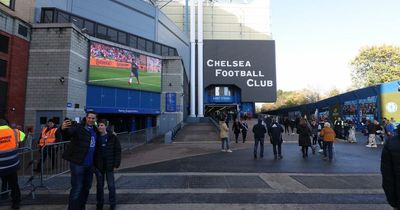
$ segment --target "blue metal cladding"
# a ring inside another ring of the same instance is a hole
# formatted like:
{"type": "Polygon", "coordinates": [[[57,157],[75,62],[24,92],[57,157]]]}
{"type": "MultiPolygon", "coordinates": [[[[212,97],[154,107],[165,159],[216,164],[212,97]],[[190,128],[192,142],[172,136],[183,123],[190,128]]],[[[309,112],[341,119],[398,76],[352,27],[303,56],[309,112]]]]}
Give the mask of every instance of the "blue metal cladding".
{"type": "Polygon", "coordinates": [[[319,112],[330,110],[334,106],[338,105],[339,109],[339,115],[344,117],[343,106],[345,103],[349,104],[355,104],[357,108],[355,111],[356,112],[355,116],[361,120],[362,115],[370,115],[369,118],[380,120],[382,117],[382,113],[384,108],[381,103],[382,97],[385,93],[391,93],[400,91],[400,81],[394,81],[360,89],[345,93],[313,103],[275,110],[269,111],[264,113],[276,115],[288,115],[289,112],[299,111],[303,111],[305,110],[310,113],[317,108],[319,112]],[[368,104],[368,106],[374,106],[374,113],[363,113],[361,108],[364,104],[368,104]]]}
{"type": "Polygon", "coordinates": [[[160,93],[147,92],[141,91],[99,86],[88,85],[87,92],[86,111],[94,111],[100,113],[115,113],[138,114],[160,114],[160,93]]]}

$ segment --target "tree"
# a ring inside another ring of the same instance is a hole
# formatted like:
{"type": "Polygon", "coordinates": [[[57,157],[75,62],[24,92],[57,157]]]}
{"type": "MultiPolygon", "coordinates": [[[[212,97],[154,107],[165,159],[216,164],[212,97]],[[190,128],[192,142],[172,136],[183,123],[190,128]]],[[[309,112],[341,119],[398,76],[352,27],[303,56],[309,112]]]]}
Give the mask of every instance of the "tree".
{"type": "Polygon", "coordinates": [[[400,47],[388,45],[381,46],[375,46],[362,48],[357,56],[351,62],[352,67],[353,67],[351,75],[354,86],[358,88],[369,86],[400,79],[400,47]]]}

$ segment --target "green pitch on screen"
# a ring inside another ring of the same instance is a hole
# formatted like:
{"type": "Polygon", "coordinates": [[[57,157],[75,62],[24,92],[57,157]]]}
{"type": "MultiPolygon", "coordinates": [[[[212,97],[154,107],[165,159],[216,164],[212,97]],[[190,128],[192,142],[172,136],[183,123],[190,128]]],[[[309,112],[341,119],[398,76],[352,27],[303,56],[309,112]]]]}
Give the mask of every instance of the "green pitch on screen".
{"type": "Polygon", "coordinates": [[[107,67],[90,66],[89,73],[89,84],[105,86],[113,87],[124,88],[139,90],[157,92],[161,92],[161,73],[150,73],[143,71],[139,70],[139,75],[140,85],[137,84],[136,77],[133,77],[132,83],[130,86],[128,83],[130,72],[128,69],[113,68],[107,67]]]}

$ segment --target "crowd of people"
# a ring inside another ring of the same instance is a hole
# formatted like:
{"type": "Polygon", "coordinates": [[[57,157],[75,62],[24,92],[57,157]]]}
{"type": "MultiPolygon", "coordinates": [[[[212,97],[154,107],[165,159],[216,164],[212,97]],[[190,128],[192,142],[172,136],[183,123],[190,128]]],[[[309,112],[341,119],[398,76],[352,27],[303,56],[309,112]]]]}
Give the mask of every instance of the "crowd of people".
{"type": "Polygon", "coordinates": [[[131,63],[132,61],[137,59],[137,55],[130,51],[102,44],[98,43],[92,43],[90,53],[91,53],[91,57],[102,58],[113,60],[120,62],[131,63]]]}

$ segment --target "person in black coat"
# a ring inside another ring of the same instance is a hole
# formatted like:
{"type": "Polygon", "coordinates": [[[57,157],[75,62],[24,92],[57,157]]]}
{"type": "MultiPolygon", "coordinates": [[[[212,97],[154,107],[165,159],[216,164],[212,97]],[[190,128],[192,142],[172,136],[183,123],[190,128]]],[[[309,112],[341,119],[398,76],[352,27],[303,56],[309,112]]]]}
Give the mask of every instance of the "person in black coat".
{"type": "Polygon", "coordinates": [[[308,156],[308,147],[311,146],[311,141],[310,137],[311,135],[311,131],[306,122],[305,119],[301,118],[299,121],[299,125],[297,128],[297,132],[299,135],[299,146],[303,147],[302,148],[302,150],[303,158],[309,157],[308,156]]]}
{"type": "Polygon", "coordinates": [[[240,135],[241,130],[241,126],[238,120],[236,119],[233,124],[232,129],[234,133],[235,137],[235,142],[238,143],[239,133],[240,135]]]}
{"type": "Polygon", "coordinates": [[[110,210],[114,210],[116,207],[116,193],[114,175],[114,169],[119,167],[121,162],[121,146],[119,141],[117,137],[111,132],[107,128],[108,121],[103,119],[98,122],[98,128],[99,134],[97,140],[97,145],[95,153],[94,164],[95,168],[96,168],[95,172],[97,183],[97,210],[102,210],[104,203],[104,182],[106,177],[109,192],[109,196],[110,210]]]}
{"type": "Polygon", "coordinates": [[[275,159],[281,159],[283,158],[281,154],[281,146],[283,141],[282,136],[282,134],[284,131],[283,127],[274,119],[273,119],[271,124],[268,130],[268,133],[270,137],[271,144],[273,144],[273,148],[274,156],[275,159]]]}
{"type": "Polygon", "coordinates": [[[63,139],[70,139],[70,140],[62,156],[66,160],[70,162],[71,176],[71,188],[69,198],[68,210],[73,210],[84,209],[87,201],[93,178],[93,162],[96,144],[96,139],[98,134],[95,124],[97,116],[95,112],[87,112],[86,116],[86,120],[84,124],[78,124],[74,125],[70,119],[64,120],[61,127],[63,139]]]}
{"type": "Polygon", "coordinates": [[[241,119],[240,126],[241,124],[242,135],[243,143],[245,143],[247,135],[248,127],[248,125],[246,119],[246,115],[245,117],[241,119]]]}
{"type": "Polygon", "coordinates": [[[382,151],[381,160],[382,185],[388,202],[393,208],[393,210],[399,210],[400,208],[400,160],[400,132],[398,126],[397,135],[392,137],[385,143],[382,151]]]}
{"type": "Polygon", "coordinates": [[[258,119],[258,123],[255,125],[253,127],[252,132],[253,130],[255,144],[254,145],[254,159],[258,158],[257,157],[257,152],[258,144],[260,144],[260,158],[263,158],[264,147],[264,143],[265,133],[267,132],[266,128],[262,123],[262,119],[258,119]]]}

